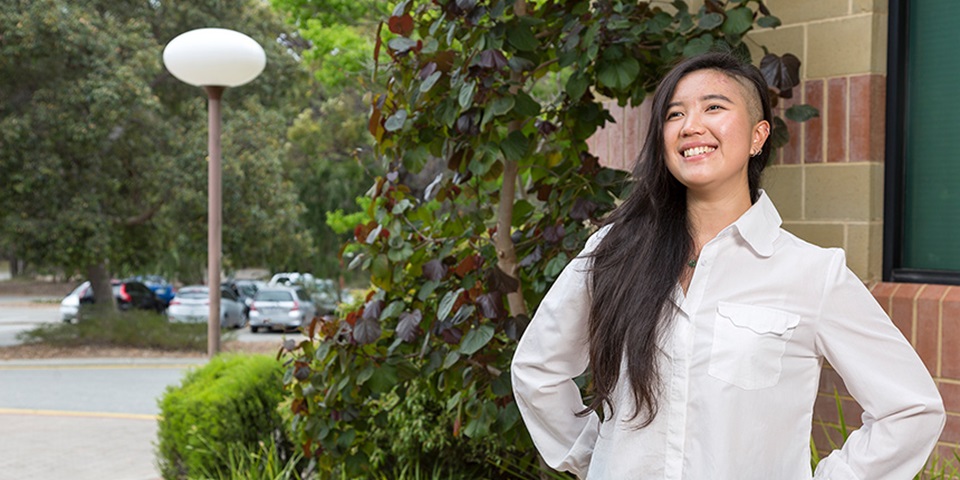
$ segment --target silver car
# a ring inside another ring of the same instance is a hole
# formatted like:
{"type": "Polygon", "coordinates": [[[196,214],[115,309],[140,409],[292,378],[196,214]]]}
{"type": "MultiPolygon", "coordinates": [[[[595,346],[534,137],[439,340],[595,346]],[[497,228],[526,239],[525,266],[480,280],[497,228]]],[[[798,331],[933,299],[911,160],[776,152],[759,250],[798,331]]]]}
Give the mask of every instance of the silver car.
{"type": "Polygon", "coordinates": [[[251,331],[255,333],[262,329],[270,330],[275,329],[285,330],[298,328],[308,325],[317,312],[317,307],[308,294],[301,287],[267,286],[257,292],[250,307],[249,320],[251,331]]]}
{"type": "MultiPolygon", "coordinates": [[[[205,286],[188,286],[180,289],[171,301],[167,310],[167,315],[170,322],[187,323],[207,323],[209,316],[209,288],[205,286]]],[[[240,328],[244,326],[247,320],[244,312],[245,306],[230,289],[221,288],[221,295],[220,322],[221,328],[231,327],[240,328]]]]}

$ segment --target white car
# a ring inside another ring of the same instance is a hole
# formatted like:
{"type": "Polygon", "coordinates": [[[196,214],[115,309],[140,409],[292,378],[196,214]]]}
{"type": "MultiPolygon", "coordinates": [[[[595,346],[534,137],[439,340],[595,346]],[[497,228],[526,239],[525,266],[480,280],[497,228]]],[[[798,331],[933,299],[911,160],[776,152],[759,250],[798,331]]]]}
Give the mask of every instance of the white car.
{"type": "Polygon", "coordinates": [[[298,284],[301,285],[311,285],[315,280],[314,276],[309,273],[289,272],[281,272],[274,275],[273,276],[268,283],[269,286],[293,286],[298,284]]]}
{"type": "Polygon", "coordinates": [[[90,289],[90,281],[85,281],[78,286],[61,301],[60,308],[61,321],[69,323],[76,323],[80,304],[81,298],[88,295],[92,296],[90,289]]]}
{"type": "Polygon", "coordinates": [[[307,326],[317,313],[317,307],[308,294],[301,287],[267,286],[257,292],[250,307],[249,320],[251,331],[255,333],[262,329],[270,330],[275,329],[287,330],[307,326]]]}
{"type": "MultiPolygon", "coordinates": [[[[205,286],[186,286],[180,289],[171,301],[167,310],[167,315],[170,322],[185,323],[207,323],[209,318],[209,288],[205,286]]],[[[244,313],[245,306],[230,289],[221,288],[220,328],[232,327],[240,328],[246,325],[247,319],[244,313]]]]}

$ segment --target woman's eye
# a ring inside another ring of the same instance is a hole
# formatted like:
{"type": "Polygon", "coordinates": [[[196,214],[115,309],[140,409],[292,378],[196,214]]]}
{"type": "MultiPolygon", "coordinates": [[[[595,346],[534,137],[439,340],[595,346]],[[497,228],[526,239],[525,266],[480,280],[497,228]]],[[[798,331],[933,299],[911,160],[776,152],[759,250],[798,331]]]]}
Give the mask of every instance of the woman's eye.
{"type": "Polygon", "coordinates": [[[720,110],[724,109],[723,108],[722,106],[718,105],[710,105],[709,107],[708,105],[707,111],[720,110]]]}
{"type": "Polygon", "coordinates": [[[675,111],[673,112],[668,112],[666,119],[668,120],[682,116],[681,112],[675,111]]]}

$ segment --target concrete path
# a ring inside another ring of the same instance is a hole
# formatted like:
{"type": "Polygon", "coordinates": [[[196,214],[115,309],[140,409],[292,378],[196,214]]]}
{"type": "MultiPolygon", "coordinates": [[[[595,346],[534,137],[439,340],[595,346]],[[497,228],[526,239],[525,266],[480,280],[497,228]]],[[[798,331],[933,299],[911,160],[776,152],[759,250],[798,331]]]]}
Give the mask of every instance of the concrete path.
{"type": "Polygon", "coordinates": [[[155,463],[155,451],[158,407],[156,403],[168,385],[178,385],[186,369],[202,364],[206,359],[188,358],[184,359],[73,359],[0,361],[0,452],[0,479],[129,480],[151,480],[161,478],[155,463]]]}

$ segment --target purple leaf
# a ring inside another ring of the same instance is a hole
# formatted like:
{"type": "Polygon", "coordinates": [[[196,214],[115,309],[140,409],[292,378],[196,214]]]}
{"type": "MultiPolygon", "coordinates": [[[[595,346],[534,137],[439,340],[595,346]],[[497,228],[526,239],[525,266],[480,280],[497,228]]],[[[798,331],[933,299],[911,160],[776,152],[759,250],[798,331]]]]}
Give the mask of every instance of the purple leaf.
{"type": "Polygon", "coordinates": [[[500,319],[505,313],[502,306],[502,295],[491,292],[479,296],[476,302],[480,309],[481,314],[486,318],[491,319],[500,319]]]}
{"type": "Polygon", "coordinates": [[[562,223],[558,224],[547,227],[543,230],[543,235],[544,239],[551,243],[557,243],[561,241],[565,235],[565,231],[564,227],[562,223]]]}
{"type": "Polygon", "coordinates": [[[368,319],[366,313],[365,313],[363,318],[360,319],[353,328],[353,339],[359,344],[370,344],[376,342],[379,338],[381,334],[381,327],[378,319],[368,319]]]}
{"type": "Polygon", "coordinates": [[[783,92],[788,91],[800,83],[799,73],[800,61],[796,56],[788,53],[781,57],[774,54],[768,54],[763,57],[760,64],[760,69],[768,85],[778,90],[783,97],[783,92]]]}
{"type": "Polygon", "coordinates": [[[580,221],[585,220],[592,217],[593,212],[599,207],[595,202],[582,198],[578,198],[571,209],[570,214],[570,218],[580,221]]]}
{"type": "Polygon", "coordinates": [[[362,317],[362,320],[379,320],[380,315],[383,307],[383,302],[379,300],[372,300],[365,305],[364,310],[362,317]]]}
{"type": "Polygon", "coordinates": [[[524,257],[519,263],[519,267],[526,267],[532,265],[542,259],[542,248],[538,245],[532,252],[524,257]]]}
{"type": "Polygon", "coordinates": [[[447,267],[438,259],[434,259],[427,262],[423,265],[423,275],[429,280],[438,281],[442,280],[447,273],[447,267]]]}
{"type": "Polygon", "coordinates": [[[422,312],[418,309],[412,312],[405,312],[401,314],[396,331],[397,336],[407,343],[412,342],[418,337],[419,325],[422,319],[422,312]]]}
{"type": "Polygon", "coordinates": [[[519,288],[519,281],[501,270],[498,266],[494,265],[491,269],[487,270],[485,277],[486,286],[486,290],[490,292],[499,292],[505,294],[511,293],[517,291],[519,288]]]}

